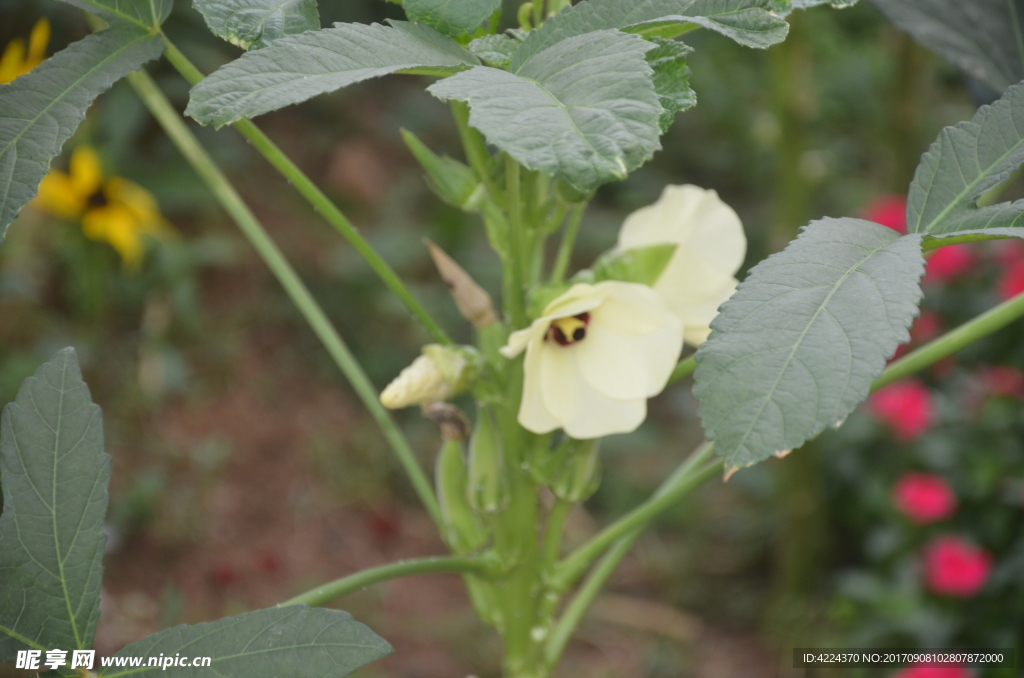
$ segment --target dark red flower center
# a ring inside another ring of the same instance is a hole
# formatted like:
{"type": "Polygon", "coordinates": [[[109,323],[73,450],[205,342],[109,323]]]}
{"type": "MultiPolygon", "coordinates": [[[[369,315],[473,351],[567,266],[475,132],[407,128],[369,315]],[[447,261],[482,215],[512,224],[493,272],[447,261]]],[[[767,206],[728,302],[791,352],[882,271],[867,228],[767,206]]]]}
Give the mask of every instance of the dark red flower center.
{"type": "Polygon", "coordinates": [[[578,315],[555,319],[551,324],[544,339],[546,341],[550,339],[554,341],[560,346],[569,346],[579,342],[585,338],[590,320],[590,312],[585,312],[578,315]]]}

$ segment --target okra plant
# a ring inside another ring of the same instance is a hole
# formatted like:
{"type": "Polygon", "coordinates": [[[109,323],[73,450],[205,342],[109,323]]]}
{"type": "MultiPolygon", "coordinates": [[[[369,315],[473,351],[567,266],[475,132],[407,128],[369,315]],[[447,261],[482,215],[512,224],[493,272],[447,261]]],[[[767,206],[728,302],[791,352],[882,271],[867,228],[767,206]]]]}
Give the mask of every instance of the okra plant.
{"type": "MultiPolygon", "coordinates": [[[[194,0],[212,32],[247,51],[212,74],[201,74],[161,29],[174,0],[64,0],[84,10],[95,31],[0,88],[0,236],[29,201],[95,98],[124,76],[268,265],[381,428],[451,553],[350,574],[276,606],[204,624],[171,628],[122,649],[123,656],[209,654],[217,676],[339,677],[390,652],[387,643],[343,611],[320,607],[366,585],[424,572],[461,574],[475,610],[501,637],[506,678],[552,677],[575,627],[622,557],[652,520],[700,483],[788,453],[844,419],[874,389],[915,372],[1024,315],[1024,295],[1014,298],[889,365],[917,313],[927,252],[955,243],[1024,236],[1024,202],[997,203],[998,192],[1024,162],[1024,84],[1024,51],[1015,1],[877,0],[890,19],[1004,95],[967,122],[945,129],[923,158],[908,192],[908,234],[848,216],[808,223],[794,241],[736,281],[747,248],[741,219],[712,189],[668,185],[657,202],[630,215],[609,250],[584,270],[570,271],[575,240],[595,190],[636,170],[662,148],[659,139],[678,115],[698,102],[688,83],[686,34],[700,28],[759,50],[786,39],[788,13],[843,0],[536,0],[518,6],[516,27],[501,30],[501,0],[403,0],[407,21],[320,27],[316,0],[194,0]],[[502,269],[501,306],[438,246],[427,246],[462,315],[475,329],[475,345],[457,345],[331,201],[250,119],[363,80],[390,74],[430,76],[429,93],[449,106],[465,152],[464,160],[438,155],[407,130],[402,135],[438,198],[478,217],[502,269]],[[382,390],[374,386],[308,290],[179,114],[143,69],[163,55],[193,87],[186,114],[203,125],[232,126],[357,250],[432,337],[421,356],[382,390]],[[708,442],[693,451],[679,450],[680,465],[651,497],[569,554],[562,546],[566,516],[599,487],[599,439],[641,426],[651,397],[691,374],[708,442]],[[443,440],[431,475],[421,467],[388,410],[415,406],[439,425],[443,440]]],[[[89,649],[98,619],[110,460],[103,450],[101,414],[82,381],[73,349],[65,349],[40,368],[3,412],[0,454],[0,661],[13,662],[20,650],[89,649]]],[[[111,676],[162,670],[173,676],[198,675],[202,669],[166,666],[140,669],[55,669],[59,673],[111,676]]]]}

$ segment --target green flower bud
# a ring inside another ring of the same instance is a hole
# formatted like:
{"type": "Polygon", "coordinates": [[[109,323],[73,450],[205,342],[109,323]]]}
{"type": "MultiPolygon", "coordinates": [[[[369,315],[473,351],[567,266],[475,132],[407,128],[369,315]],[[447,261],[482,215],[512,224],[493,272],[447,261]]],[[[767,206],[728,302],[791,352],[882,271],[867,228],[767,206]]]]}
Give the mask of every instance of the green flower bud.
{"type": "Polygon", "coordinates": [[[466,489],[468,474],[461,443],[451,440],[444,443],[438,456],[435,471],[436,488],[444,526],[444,537],[447,544],[457,553],[464,553],[477,550],[486,543],[487,536],[478,516],[467,501],[466,489]]]}
{"type": "Polygon", "coordinates": [[[469,464],[469,484],[467,488],[467,495],[470,505],[479,512],[494,513],[506,506],[509,499],[502,447],[502,442],[490,412],[486,407],[479,405],[477,422],[470,441],[469,464]]]}
{"type": "Polygon", "coordinates": [[[555,496],[562,500],[574,503],[582,502],[594,494],[600,485],[601,475],[599,448],[599,440],[570,440],[567,444],[566,456],[561,472],[557,473],[551,489],[555,496]]]}
{"type": "Polygon", "coordinates": [[[433,192],[443,201],[467,212],[478,212],[486,196],[486,190],[474,171],[468,166],[448,156],[439,156],[432,151],[408,130],[402,129],[401,133],[407,146],[420,163],[426,172],[426,181],[433,192]]]}

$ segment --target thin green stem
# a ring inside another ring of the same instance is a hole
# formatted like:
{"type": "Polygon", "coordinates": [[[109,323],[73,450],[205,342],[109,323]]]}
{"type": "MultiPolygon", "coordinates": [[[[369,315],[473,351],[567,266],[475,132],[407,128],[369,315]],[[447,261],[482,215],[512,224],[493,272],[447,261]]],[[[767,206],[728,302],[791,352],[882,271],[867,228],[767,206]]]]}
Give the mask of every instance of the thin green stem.
{"type": "MultiPolygon", "coordinates": [[[[393,291],[424,327],[435,341],[444,344],[452,344],[451,340],[407,288],[393,269],[380,256],[329,198],[250,120],[244,119],[234,123],[233,127],[286,178],[311,205],[347,240],[385,284],[393,291]]],[[[168,38],[164,35],[165,54],[181,75],[194,86],[205,77],[168,38]]]]}
{"type": "Polygon", "coordinates": [[[554,668],[559,661],[569,640],[587,610],[600,592],[615,569],[642,533],[642,527],[616,542],[607,552],[570,602],[553,628],[545,645],[544,654],[545,663],[550,668],[554,668]]]}
{"type": "Polygon", "coordinates": [[[567,518],[573,507],[572,503],[561,499],[557,499],[550,512],[545,530],[544,544],[542,554],[542,572],[547,573],[551,571],[557,562],[558,557],[567,518]]]}
{"type": "Polygon", "coordinates": [[[974,233],[960,236],[941,237],[927,236],[922,243],[922,248],[926,253],[933,250],[953,245],[967,243],[1008,239],[1014,238],[1013,236],[997,234],[974,233]]]}
{"type": "Polygon", "coordinates": [[[614,542],[638,529],[642,529],[658,515],[695,487],[723,470],[720,460],[704,465],[713,455],[713,444],[705,443],[688,458],[659,488],[648,500],[608,526],[558,565],[552,578],[551,587],[556,590],[567,590],[614,542]]]}
{"type": "Polygon", "coordinates": [[[483,138],[479,131],[469,125],[469,109],[466,103],[452,100],[451,105],[452,112],[468,163],[484,183],[490,193],[493,200],[498,200],[501,196],[492,179],[490,168],[490,156],[483,138]]]}
{"type": "Polygon", "coordinates": [[[681,380],[691,375],[697,369],[697,363],[694,356],[691,356],[680,362],[673,371],[669,379],[670,384],[681,380]]]}
{"type": "Polygon", "coordinates": [[[1006,301],[1001,304],[892,363],[872,385],[872,390],[876,390],[893,382],[917,372],[954,353],[974,342],[1005,327],[1024,315],[1024,292],[1006,301]]]}
{"type": "Polygon", "coordinates": [[[519,164],[510,156],[506,155],[505,160],[507,210],[509,217],[507,261],[505,263],[505,272],[506,279],[504,304],[510,315],[512,327],[518,329],[524,326],[526,321],[523,303],[525,267],[521,185],[519,164]]]}
{"type": "Polygon", "coordinates": [[[566,275],[583,215],[586,208],[586,203],[580,203],[573,208],[560,243],[551,275],[551,282],[556,284],[562,282],[566,275]]]}
{"type": "Polygon", "coordinates": [[[378,400],[377,391],[339,334],[304,284],[226,177],[216,165],[157,86],[145,72],[139,71],[128,76],[129,82],[171,139],[236,223],[267,265],[348,380],[373,417],[400,460],[422,502],[437,525],[442,525],[439,507],[431,486],[399,428],[378,400]]]}
{"type": "Polygon", "coordinates": [[[415,575],[447,572],[454,573],[486,574],[487,568],[484,562],[478,558],[461,556],[448,556],[417,559],[388,564],[364,570],[312,589],[278,605],[278,607],[302,604],[313,606],[320,606],[368,586],[395,579],[415,575]]]}

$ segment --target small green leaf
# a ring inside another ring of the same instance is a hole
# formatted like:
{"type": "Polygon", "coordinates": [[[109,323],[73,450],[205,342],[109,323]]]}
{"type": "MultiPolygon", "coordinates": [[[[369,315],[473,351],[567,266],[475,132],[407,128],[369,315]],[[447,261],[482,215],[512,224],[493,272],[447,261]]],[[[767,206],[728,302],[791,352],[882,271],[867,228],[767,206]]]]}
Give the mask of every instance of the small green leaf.
{"type": "Polygon", "coordinates": [[[786,16],[795,10],[806,9],[819,6],[828,5],[834,8],[839,9],[847,8],[856,4],[859,0],[772,0],[772,9],[781,16],[786,16]]]}
{"type": "Polygon", "coordinates": [[[5,407],[0,425],[0,481],[3,489],[4,509],[0,517],[0,662],[14,662],[18,649],[90,649],[99,615],[102,562],[106,538],[101,531],[108,501],[107,488],[110,476],[110,457],[104,453],[101,409],[91,402],[89,389],[82,380],[73,348],[60,351],[21,385],[16,401],[5,407]]]}
{"type": "Polygon", "coordinates": [[[911,35],[914,39],[972,75],[986,82],[998,92],[1024,79],[1024,42],[1021,38],[1024,18],[1024,0],[872,0],[874,5],[894,24],[911,35]]]}
{"type": "Polygon", "coordinates": [[[473,53],[488,65],[499,68],[507,68],[511,61],[512,56],[521,43],[506,35],[497,34],[482,37],[471,41],[468,46],[473,53]]]}
{"type": "Polygon", "coordinates": [[[1015,212],[1013,206],[999,205],[998,209],[988,208],[978,215],[977,201],[983,194],[1008,180],[1011,175],[1024,161],[1024,84],[1010,87],[999,101],[990,106],[981,107],[972,120],[942,130],[937,140],[922,158],[909,191],[907,222],[910,233],[951,233],[967,228],[978,228],[978,223],[987,223],[992,227],[1004,225],[996,217],[1005,221],[1015,212]]]}
{"type": "Polygon", "coordinates": [[[160,25],[167,17],[173,8],[173,0],[61,0],[66,3],[95,14],[108,21],[125,21],[138,27],[147,28],[160,25]]]}
{"type": "Polygon", "coordinates": [[[30,73],[0,87],[0,243],[4,237],[7,227],[25,204],[34,197],[52,159],[60,153],[63,144],[80,124],[93,100],[118,80],[160,54],[162,46],[159,37],[134,25],[121,23],[71,45],[48,59],[30,73]]]}
{"type": "Polygon", "coordinates": [[[340,678],[391,653],[390,645],[344,611],[296,605],[255,611],[192,626],[177,626],[147,637],[122,649],[114,657],[176,658],[211,657],[211,665],[205,669],[186,666],[150,667],[114,666],[102,668],[98,675],[107,678],[150,675],[171,678],[193,678],[210,675],[225,678],[340,678]]]}
{"type": "Polygon", "coordinates": [[[427,90],[439,98],[467,101],[471,109],[470,124],[481,131],[489,142],[508,153],[525,167],[562,178],[584,192],[612,180],[621,179],[660,149],[658,119],[662,110],[651,79],[652,72],[643,55],[655,46],[639,37],[611,30],[571,37],[544,51],[523,59],[521,50],[516,53],[508,71],[480,66],[433,84],[427,90]]]}
{"type": "Polygon", "coordinates": [[[501,0],[404,0],[403,7],[410,21],[424,23],[451,37],[456,37],[472,33],[489,17],[501,7],[501,0]]]}
{"type": "Polygon", "coordinates": [[[526,58],[570,37],[605,29],[620,29],[646,36],[671,38],[698,27],[704,27],[722,34],[746,46],[764,48],[784,40],[788,32],[788,24],[771,11],[771,0],[584,0],[548,19],[542,27],[530,33],[523,45],[519,58],[526,58]]]}
{"type": "Polygon", "coordinates": [[[194,6],[203,16],[210,30],[219,37],[246,50],[263,48],[278,38],[321,28],[316,0],[194,0],[194,6]]]}
{"type": "Polygon", "coordinates": [[[829,426],[837,426],[868,395],[870,387],[900,343],[905,342],[921,296],[919,279],[924,270],[920,233],[902,237],[887,227],[846,217],[812,222],[786,249],[756,266],[711,324],[713,334],[697,353],[694,394],[698,398],[705,431],[728,467],[746,467],[781,452],[793,450],[829,426]]]}
{"type": "Polygon", "coordinates": [[[669,263],[677,248],[676,244],[660,244],[619,252],[610,252],[603,255],[593,265],[593,281],[598,282],[606,280],[616,280],[654,286],[669,263]]]}
{"type": "Polygon", "coordinates": [[[697,102],[695,94],[689,85],[690,70],[686,63],[686,57],[692,52],[692,48],[679,41],[659,38],[647,38],[659,46],[647,53],[646,59],[654,71],[653,82],[663,110],[658,122],[663,133],[668,131],[678,113],[693,107],[697,102]]]}
{"type": "Polygon", "coordinates": [[[331,28],[280,38],[268,47],[248,53],[221,68],[194,87],[186,113],[202,123],[221,126],[305,101],[317,95],[329,92],[372,78],[398,72],[426,73],[434,75],[449,75],[478,64],[479,60],[470,52],[428,26],[403,22],[389,22],[391,26],[355,24],[336,24],[331,28]]]}

